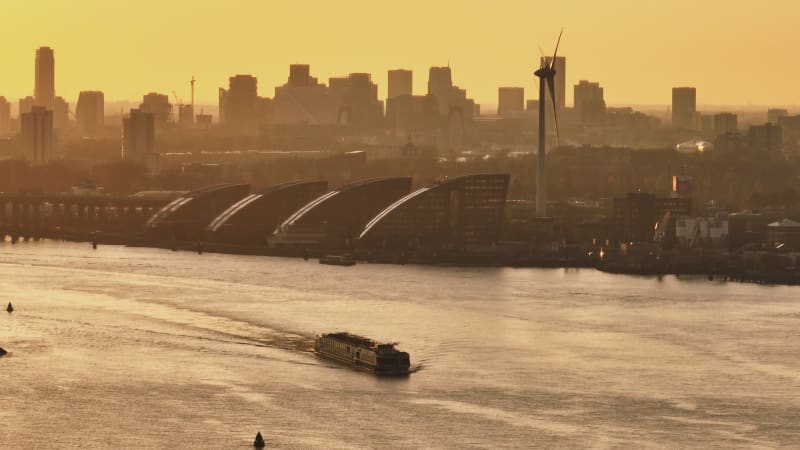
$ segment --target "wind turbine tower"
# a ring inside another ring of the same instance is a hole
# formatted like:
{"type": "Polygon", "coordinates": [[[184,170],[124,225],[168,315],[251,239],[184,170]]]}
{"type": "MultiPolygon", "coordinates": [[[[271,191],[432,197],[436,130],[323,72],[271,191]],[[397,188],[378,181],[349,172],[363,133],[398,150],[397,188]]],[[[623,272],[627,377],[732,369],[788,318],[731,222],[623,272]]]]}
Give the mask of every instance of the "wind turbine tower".
{"type": "Polygon", "coordinates": [[[553,58],[549,61],[542,57],[540,68],[534,73],[539,79],[539,119],[537,181],[536,204],[536,214],[537,218],[547,218],[546,191],[546,129],[545,125],[546,107],[546,90],[549,90],[552,101],[557,141],[559,138],[557,115],[557,106],[554,82],[555,83],[556,70],[555,67],[557,53],[561,38],[563,34],[563,28],[558,38],[553,58]]]}

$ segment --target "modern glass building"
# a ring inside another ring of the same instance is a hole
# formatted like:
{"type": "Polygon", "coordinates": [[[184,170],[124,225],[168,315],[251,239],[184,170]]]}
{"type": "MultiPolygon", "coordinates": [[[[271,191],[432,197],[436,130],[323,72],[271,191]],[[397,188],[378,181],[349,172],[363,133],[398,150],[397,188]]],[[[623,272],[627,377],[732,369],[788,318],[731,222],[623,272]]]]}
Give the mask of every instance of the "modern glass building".
{"type": "Polygon", "coordinates": [[[276,228],[294,212],[307,203],[323,194],[327,189],[327,181],[314,181],[310,182],[294,182],[277,185],[249,195],[234,203],[211,221],[206,230],[207,239],[211,241],[240,244],[265,244],[268,238],[276,228]]]}
{"type": "Polygon", "coordinates": [[[501,235],[509,178],[509,174],[478,174],[447,179],[436,184],[419,189],[401,198],[373,217],[359,234],[359,247],[378,249],[411,249],[420,247],[435,248],[458,248],[472,244],[490,244],[498,241],[501,235]]]}
{"type": "Polygon", "coordinates": [[[250,190],[250,186],[246,184],[219,184],[193,191],[178,198],[166,205],[153,215],[145,224],[145,235],[161,239],[188,240],[199,240],[204,238],[204,231],[211,220],[216,217],[233,203],[238,201],[247,196],[250,190]]]}
{"type": "Polygon", "coordinates": [[[334,248],[349,248],[367,222],[379,212],[411,190],[411,177],[399,177],[362,180],[325,193],[298,209],[277,227],[269,241],[271,247],[282,248],[295,248],[311,246],[324,246],[334,248]]]}

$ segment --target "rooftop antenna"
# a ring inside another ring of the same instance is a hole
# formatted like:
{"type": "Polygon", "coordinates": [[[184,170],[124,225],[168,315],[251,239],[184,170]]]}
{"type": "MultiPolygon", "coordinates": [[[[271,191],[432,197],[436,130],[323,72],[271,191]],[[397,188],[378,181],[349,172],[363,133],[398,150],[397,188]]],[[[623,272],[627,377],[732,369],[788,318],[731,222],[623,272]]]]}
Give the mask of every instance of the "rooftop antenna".
{"type": "Polygon", "coordinates": [[[561,38],[564,32],[563,27],[558,38],[553,57],[549,62],[543,56],[540,62],[540,68],[534,73],[539,79],[539,124],[538,147],[537,183],[536,204],[536,216],[540,218],[547,217],[546,206],[546,170],[545,166],[546,162],[546,130],[545,126],[546,106],[546,90],[549,90],[552,102],[554,115],[554,121],[557,139],[557,145],[560,145],[560,139],[558,127],[557,110],[554,81],[556,73],[555,65],[561,38]]]}

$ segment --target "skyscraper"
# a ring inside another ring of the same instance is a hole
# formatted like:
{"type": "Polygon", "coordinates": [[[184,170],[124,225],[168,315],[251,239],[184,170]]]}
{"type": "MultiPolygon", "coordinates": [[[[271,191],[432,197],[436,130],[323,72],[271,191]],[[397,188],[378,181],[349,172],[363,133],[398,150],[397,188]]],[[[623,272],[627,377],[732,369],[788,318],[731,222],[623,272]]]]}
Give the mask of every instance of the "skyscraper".
{"type": "Polygon", "coordinates": [[[428,94],[435,96],[439,107],[439,111],[442,115],[448,113],[449,98],[451,94],[453,86],[450,67],[431,67],[429,71],[428,90],[428,94]]]}
{"type": "Polygon", "coordinates": [[[76,108],[76,116],[77,126],[80,133],[85,136],[93,136],[103,127],[104,119],[104,96],[103,92],[97,91],[84,91],[80,92],[76,108]]]}
{"type": "MultiPolygon", "coordinates": [[[[559,111],[563,110],[566,104],[565,100],[566,88],[566,57],[558,56],[556,59],[554,67],[555,67],[556,73],[554,80],[554,86],[556,101],[556,105],[559,111]]],[[[542,65],[551,63],[552,57],[547,57],[541,58],[540,62],[542,65]]],[[[548,104],[552,103],[552,101],[548,99],[548,104]]],[[[546,98],[550,98],[549,93],[548,93],[546,98]]],[[[552,105],[548,107],[552,109],[552,105]]]]}
{"type": "Polygon", "coordinates": [[[673,128],[684,129],[695,129],[696,102],[696,89],[693,87],[677,87],[672,89],[672,124],[673,128]]]}
{"type": "Polygon", "coordinates": [[[10,134],[10,121],[11,117],[10,108],[10,104],[4,96],[0,96],[0,137],[10,134]]]}
{"type": "Polygon", "coordinates": [[[40,106],[51,107],[55,99],[54,58],[54,53],[52,49],[48,47],[42,47],[36,50],[35,71],[35,80],[34,97],[36,104],[40,106]]]}
{"type": "Polygon", "coordinates": [[[738,119],[736,114],[730,113],[719,113],[714,116],[713,121],[713,125],[714,133],[717,135],[728,133],[736,133],[738,130],[738,119]]]}
{"type": "Polygon", "coordinates": [[[170,104],[168,95],[151,92],[143,96],[143,100],[139,109],[143,112],[148,112],[154,114],[155,122],[156,125],[159,130],[165,129],[170,121],[172,113],[172,105],[170,104]]]}
{"type": "Polygon", "coordinates": [[[510,117],[524,112],[525,103],[524,102],[524,87],[500,87],[498,90],[498,115],[505,117],[510,117]]]}
{"type": "Polygon", "coordinates": [[[574,86],[574,110],[583,125],[598,125],[603,123],[606,111],[606,104],[604,100],[604,90],[598,83],[581,80],[578,84],[574,86]]]}
{"type": "Polygon", "coordinates": [[[397,69],[388,71],[388,82],[387,99],[392,99],[401,96],[408,96],[412,95],[413,79],[413,74],[411,70],[397,69]]]}
{"type": "Polygon", "coordinates": [[[139,162],[145,162],[148,155],[155,153],[155,114],[137,109],[131,109],[129,115],[123,118],[123,136],[122,155],[123,159],[139,162]]]}
{"type": "Polygon", "coordinates": [[[41,106],[33,106],[30,112],[24,113],[20,115],[21,135],[22,143],[30,161],[38,164],[46,162],[52,157],[53,147],[53,112],[41,106]]]}

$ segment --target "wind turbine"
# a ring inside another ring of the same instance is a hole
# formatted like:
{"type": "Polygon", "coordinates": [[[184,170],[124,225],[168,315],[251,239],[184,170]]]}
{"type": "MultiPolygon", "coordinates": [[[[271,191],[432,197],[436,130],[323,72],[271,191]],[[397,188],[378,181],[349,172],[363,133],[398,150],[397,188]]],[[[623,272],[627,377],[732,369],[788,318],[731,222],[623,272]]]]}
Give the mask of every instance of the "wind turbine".
{"type": "Polygon", "coordinates": [[[548,64],[544,57],[541,58],[540,67],[535,73],[539,80],[539,125],[538,148],[537,183],[536,204],[536,214],[537,218],[542,218],[547,216],[546,209],[546,172],[545,167],[546,159],[545,155],[546,147],[546,142],[545,138],[546,134],[545,122],[546,110],[546,85],[549,90],[554,112],[554,119],[557,138],[558,143],[560,139],[558,130],[557,109],[554,81],[556,73],[555,65],[557,53],[561,38],[563,34],[563,28],[558,38],[553,57],[548,64]]]}

